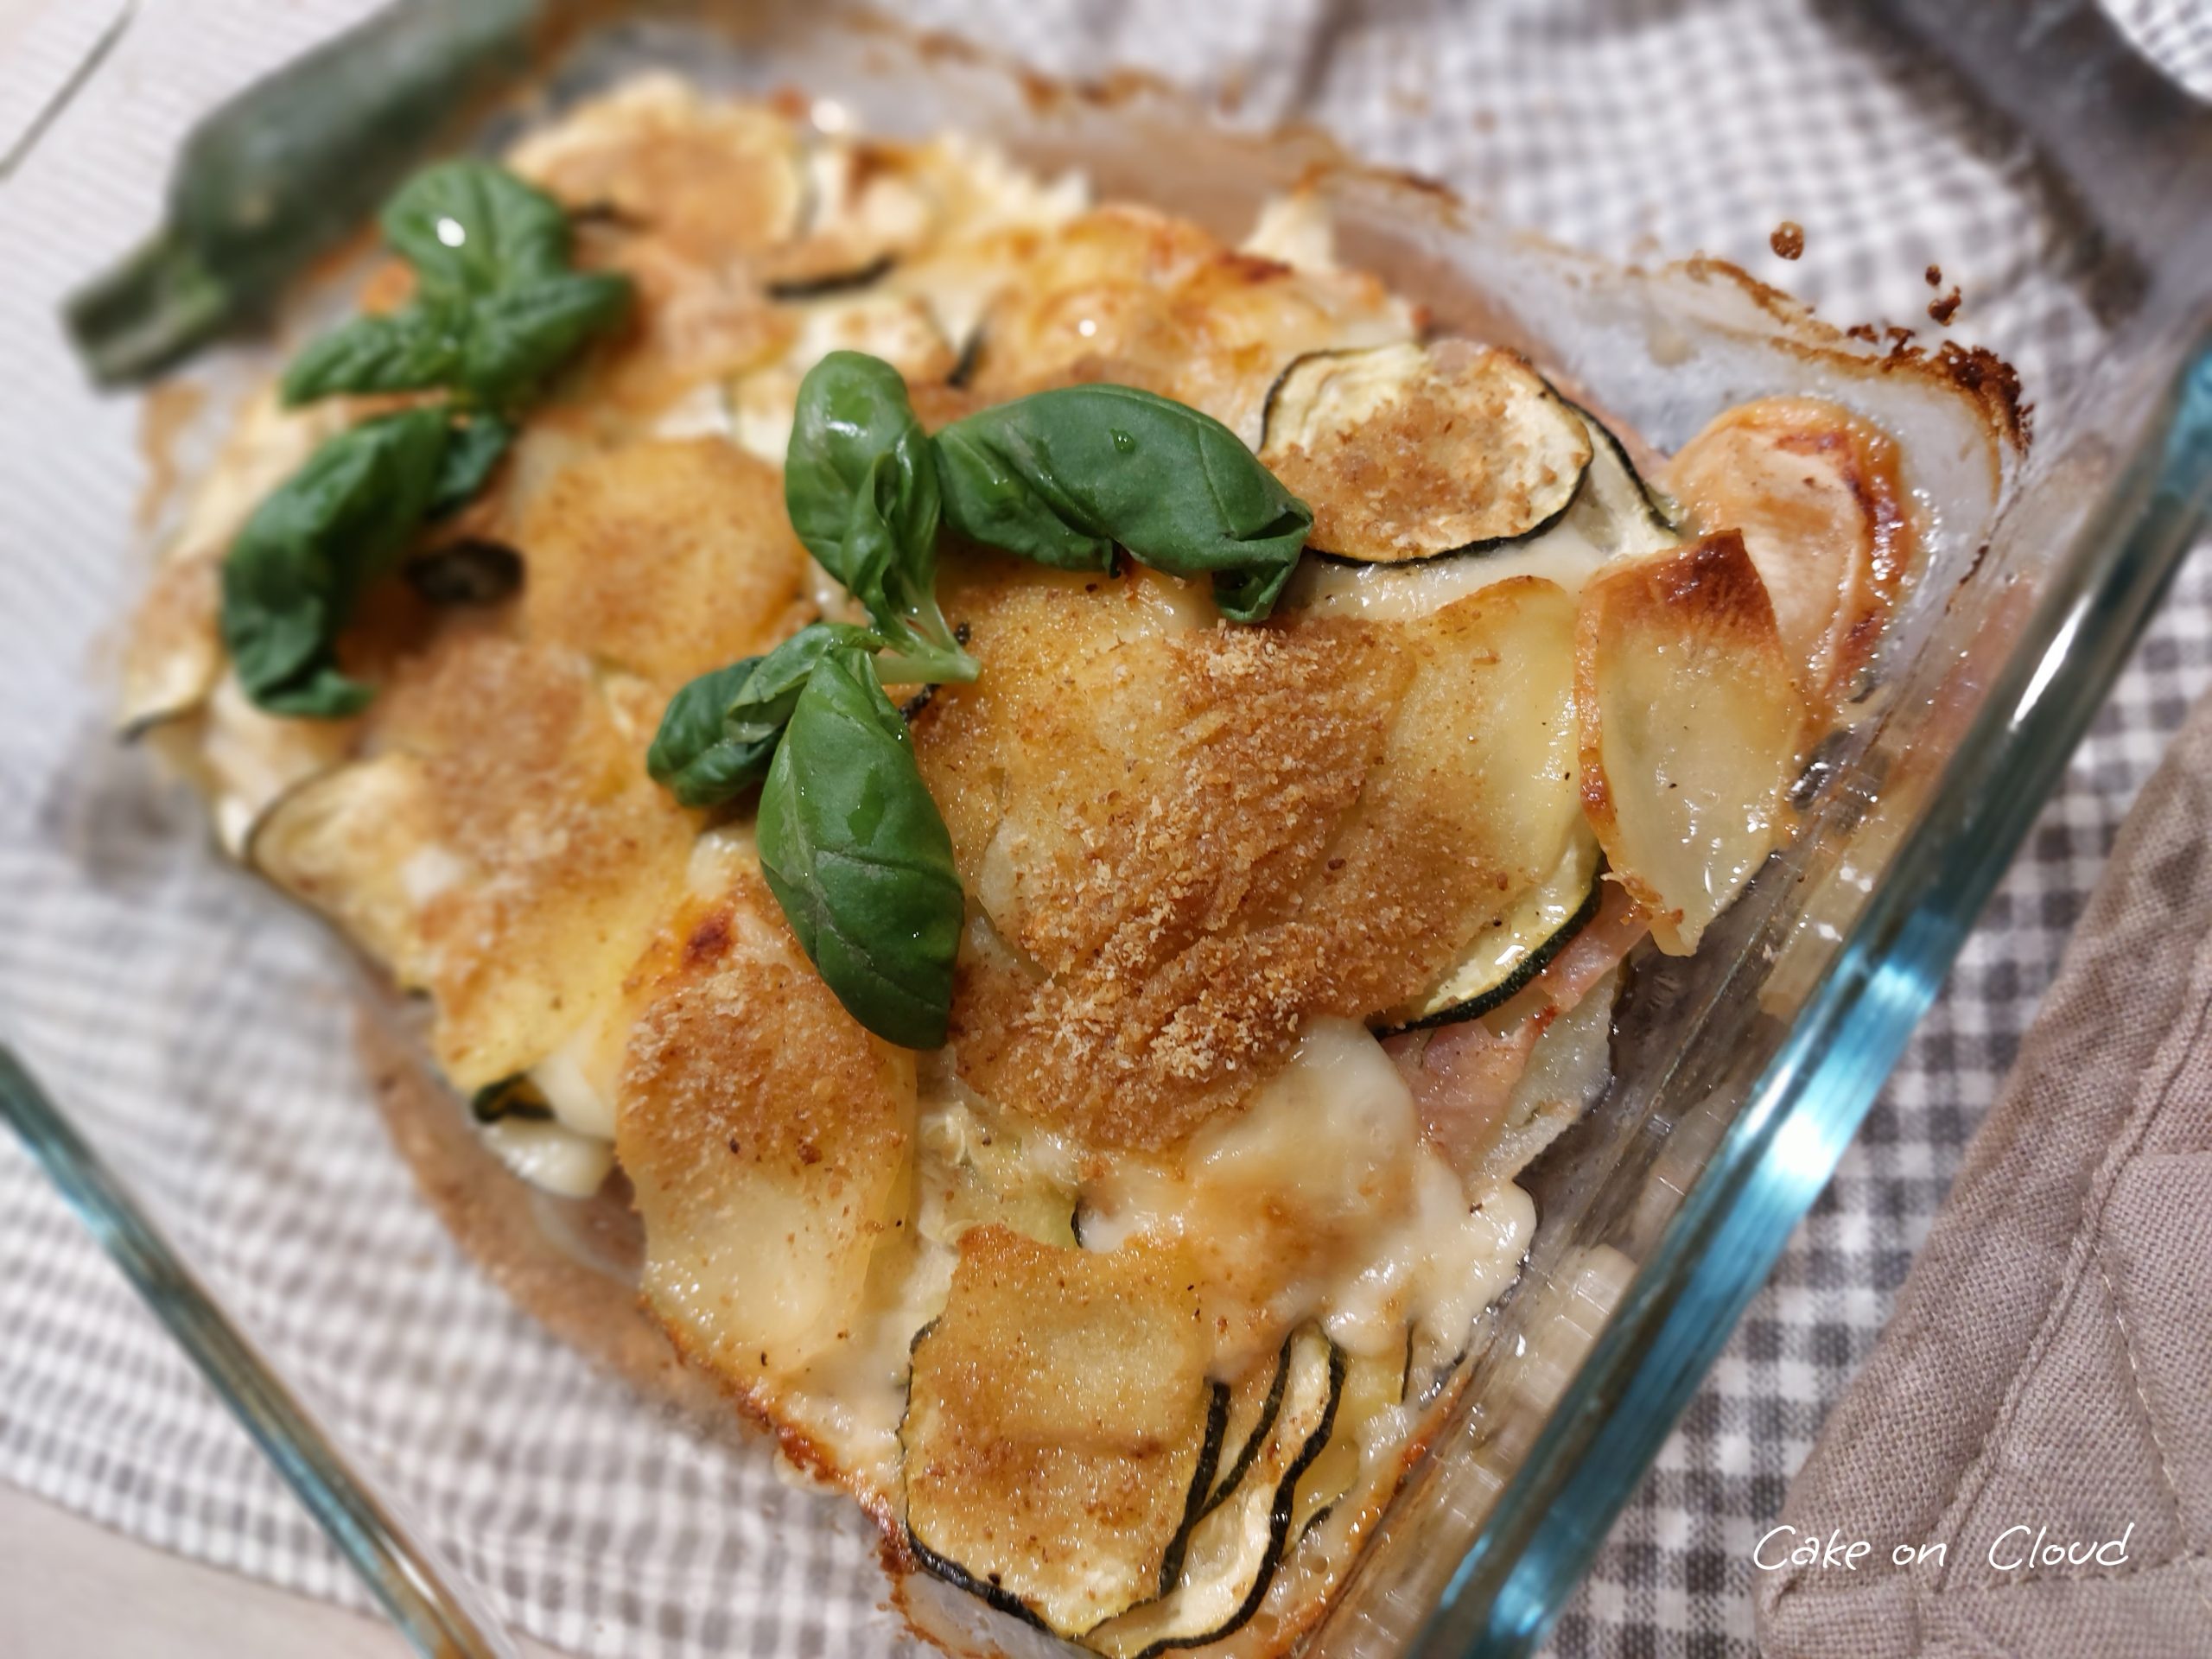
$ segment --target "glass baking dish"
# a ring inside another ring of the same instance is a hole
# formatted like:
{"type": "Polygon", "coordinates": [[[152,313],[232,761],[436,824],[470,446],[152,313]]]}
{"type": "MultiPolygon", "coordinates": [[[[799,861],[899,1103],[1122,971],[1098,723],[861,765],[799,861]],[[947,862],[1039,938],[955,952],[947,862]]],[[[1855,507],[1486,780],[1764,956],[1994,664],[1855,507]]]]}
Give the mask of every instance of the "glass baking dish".
{"type": "MultiPolygon", "coordinates": [[[[1945,519],[1860,720],[1823,752],[1803,798],[1805,829],[1691,959],[1646,965],[1618,1014],[1613,1087],[1528,1177],[1542,1220],[1522,1279],[1491,1318],[1473,1378],[1306,1651],[1321,1656],[1516,1654],[1535,1646],[1843,1150],[2194,533],[2212,487],[2212,124],[2088,3],[2017,9],[1891,0],[1851,24],[1932,64],[2004,143],[2024,147],[2056,228],[2051,280],[2094,319],[2099,350],[2032,383],[2035,438],[2023,461],[1998,445],[1999,511],[1945,519]]],[[[1349,259],[1379,268],[1443,318],[1529,346],[1667,448],[1730,401],[1770,391],[1845,386],[1878,402],[1890,340],[1842,338],[1715,266],[1623,275],[1535,240],[1416,179],[1353,163],[1317,133],[1234,130],[1172,92],[1133,79],[1085,92],[1010,73],[984,54],[817,8],[581,7],[548,47],[537,7],[505,3],[499,28],[556,54],[539,97],[556,106],[632,69],[671,66],[717,87],[805,90],[819,114],[892,133],[980,130],[1042,168],[1081,164],[1102,191],[1154,200],[1236,237],[1264,197],[1304,178],[1326,181],[1349,259]]],[[[14,1043],[70,1106],[65,1117],[13,1064],[0,1066],[0,1103],[48,1172],[242,1419],[400,1627],[424,1653],[497,1653],[545,1594],[410,1479],[375,1411],[378,1357],[335,1389],[327,1366],[289,1352],[283,1300],[307,1271],[275,1274],[178,1169],[260,1134],[265,1110],[190,1078],[191,1130],[164,1125],[164,1071],[72,1065],[102,1017],[95,999],[56,995],[7,1008],[14,1043]]],[[[207,99],[163,82],[161,33],[122,10],[112,31],[88,18],[10,162],[17,209],[51,176],[87,188],[65,159],[100,99],[207,99]]],[[[10,751],[11,783],[54,792],[31,830],[87,885],[112,880],[116,845],[87,815],[155,797],[138,760],[83,721],[43,751],[10,751]]],[[[9,623],[17,706],[59,706],[87,673],[78,638],[32,626],[29,599],[9,623]]],[[[61,410],[11,391],[15,429],[81,420],[88,467],[130,478],[130,417],[77,391],[61,410]]],[[[164,894],[182,924],[213,884],[230,927],[304,931],[206,850],[164,894]]],[[[69,613],[112,619],[126,606],[150,535],[118,510],[92,522],[113,566],[69,613]]],[[[272,352],[244,346],[194,369],[199,409],[168,416],[182,456],[272,352]]],[[[143,229],[169,156],[145,144],[88,175],[143,229]]],[[[328,1032],[347,970],[328,947],[302,947],[308,1034],[328,1032]]],[[[531,1633],[619,1651],[646,1617],[610,1594],[594,1625],[553,1621],[531,1633]]],[[[469,1490],[498,1479],[496,1458],[468,1463],[479,1401],[455,1396],[441,1431],[469,1490]]],[[[179,8],[223,40],[253,29],[257,8],[210,3],[179,8]]],[[[473,131],[490,143],[543,111],[537,100],[492,105],[473,131]]],[[[873,1602],[880,1588],[849,1548],[827,1595],[873,1602]]],[[[334,1066],[291,1085],[358,1114],[357,1091],[334,1066]]],[[[1966,429],[1941,428],[1909,457],[1934,474],[1980,461],[1937,451],[1966,429]]],[[[171,977],[146,993],[188,1006],[221,990],[171,977]]],[[[10,582],[40,580],[21,535],[6,543],[10,582]]],[[[19,501],[51,496],[16,448],[19,501]]],[[[1990,365],[1962,356],[1944,370],[1977,388],[1990,365]]],[[[873,1625],[848,1637],[852,1651],[893,1639],[873,1625]]],[[[709,1620],[671,1651],[714,1647],[709,1620]]],[[[564,1531],[561,1517],[530,1512],[513,1524],[564,1531]]],[[[192,835],[173,801],[160,831],[192,835]]]]}

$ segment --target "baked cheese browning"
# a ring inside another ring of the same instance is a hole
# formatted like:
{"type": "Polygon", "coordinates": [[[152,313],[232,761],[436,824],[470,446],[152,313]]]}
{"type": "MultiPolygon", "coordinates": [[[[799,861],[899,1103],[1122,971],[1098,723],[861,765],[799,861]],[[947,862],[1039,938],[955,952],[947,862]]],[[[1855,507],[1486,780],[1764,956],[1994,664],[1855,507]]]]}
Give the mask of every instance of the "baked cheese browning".
{"type": "Polygon", "coordinates": [[[1851,697],[1897,601],[1910,554],[1911,531],[1894,442],[1834,403],[1795,396],[1758,400],[1729,410],[1709,424],[1672,460],[1667,475],[1669,486],[1705,531],[1738,530],[1772,603],[1778,633],[1800,676],[1816,721],[1851,697]]]}
{"type": "Polygon", "coordinates": [[[453,632],[402,668],[371,715],[373,744],[412,756],[419,767],[424,841],[402,868],[414,904],[437,1013],[432,1048],[445,1073],[465,1091],[533,1066],[559,1046],[627,972],[683,882],[696,831],[692,819],[645,777],[642,757],[652,712],[651,690],[595,675],[579,654],[485,634],[453,632]]]}
{"type": "Polygon", "coordinates": [[[1801,768],[1807,709],[1777,632],[1772,605],[1738,535],[1730,531],[1680,549],[1611,565],[1583,589],[1578,621],[1575,690],[1585,809],[1617,878],[1649,912],[1652,937],[1669,954],[1690,954],[1705,927],[1731,903],[1791,828],[1786,797],[1801,768]]]}
{"type": "Polygon", "coordinates": [[[1026,574],[960,590],[957,607],[988,671],[976,686],[941,690],[914,728],[923,773],[945,809],[963,876],[1006,950],[970,951],[955,995],[954,1047],[963,1078],[982,1093],[1101,1147],[1160,1149],[1241,1102],[1287,1056],[1304,1022],[1321,1014],[1363,1019],[1433,984],[1471,940],[1555,862],[1575,822],[1570,686],[1572,603],[1549,582],[1508,583],[1402,626],[1310,618],[1258,629],[1193,629],[1135,598],[1146,587],[1026,574]]]}
{"type": "Polygon", "coordinates": [[[1315,550],[1364,562],[1396,563],[1438,556],[1528,536],[1554,522],[1574,498],[1592,460],[1593,443],[1583,423],[1516,353],[1449,339],[1428,347],[1409,342],[1365,350],[1314,352],[1287,369],[1268,396],[1262,459],[1315,513],[1311,544],[1315,550]]]}
{"type": "Polygon", "coordinates": [[[645,441],[576,461],[554,475],[522,511],[515,536],[528,571],[521,606],[523,627],[532,641],[563,644],[604,665],[643,677],[666,694],[699,673],[766,651],[812,617],[810,562],[790,526],[779,471],[719,439],[645,441]]]}
{"type": "Polygon", "coordinates": [[[741,1389],[766,1376],[787,1376],[854,1338],[872,1252],[899,1221],[914,1133],[914,1057],[868,1035],[848,1015],[803,957],[756,868],[741,864],[719,895],[680,909],[640,970],[632,995],[635,1014],[615,1100],[615,1147],[646,1230],[644,1295],[689,1355],[741,1389]]]}
{"type": "Polygon", "coordinates": [[[908,1527],[925,1560],[1064,1635],[1076,1636],[1159,1592],[1162,1565],[1183,1522],[1199,1467],[1208,1416],[1207,1351],[1190,1262],[1177,1248],[1135,1242],[1111,1252],[1052,1249],[1001,1226],[985,1226],[965,1235],[944,1313],[914,1343],[909,1411],[902,1428],[908,1527]]]}
{"type": "Polygon", "coordinates": [[[1365,273],[1302,270],[1226,247],[1192,224],[1148,210],[1118,204],[1096,209],[1063,227],[1014,270],[986,316],[971,385],[989,403],[1054,385],[1096,380],[1135,385],[1185,402],[1215,416],[1256,448],[1266,391],[1286,364],[1305,352],[1408,339],[1416,331],[1414,313],[1365,273]]]}
{"type": "Polygon", "coordinates": [[[645,230],[667,246],[703,267],[740,264],[794,235],[805,207],[804,161],[798,133],[791,124],[766,106],[702,99],[696,89],[675,76],[656,75],[639,79],[580,109],[572,118],[523,140],[506,159],[513,170],[550,193],[568,208],[645,230]]]}
{"type": "Polygon", "coordinates": [[[696,90],[672,76],[648,76],[588,103],[565,121],[524,140],[508,158],[509,165],[577,214],[577,252],[583,266],[621,270],[633,283],[636,316],[627,349],[616,353],[589,397],[548,411],[555,423],[594,424],[613,410],[652,411],[690,387],[738,373],[782,352],[794,334],[794,321],[765,293],[761,282],[769,251],[797,233],[806,201],[803,156],[796,130],[767,108],[702,100],[696,90]]]}

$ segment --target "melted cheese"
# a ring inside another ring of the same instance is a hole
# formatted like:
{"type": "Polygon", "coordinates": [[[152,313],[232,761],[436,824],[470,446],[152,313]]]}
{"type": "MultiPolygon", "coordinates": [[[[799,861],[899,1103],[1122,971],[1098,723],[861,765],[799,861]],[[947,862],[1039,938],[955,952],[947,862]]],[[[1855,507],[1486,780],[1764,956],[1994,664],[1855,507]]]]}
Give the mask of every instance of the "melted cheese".
{"type": "Polygon", "coordinates": [[[1421,1144],[1413,1099],[1396,1068],[1362,1026],[1328,1019],[1310,1027],[1290,1064],[1261,1090],[1243,1114],[1203,1131],[1173,1160],[1125,1156],[1084,1192],[1084,1244],[1103,1249],[1139,1235],[1184,1239],[1205,1277],[1206,1318],[1215,1334],[1217,1371],[1235,1376],[1260,1363],[1298,1322],[1319,1316],[1344,1347],[1373,1354],[1402,1343],[1407,1323],[1440,1319],[1461,1325],[1512,1273],[1525,1246],[1529,1218],[1503,1197],[1471,1209],[1456,1176],[1421,1144]]]}

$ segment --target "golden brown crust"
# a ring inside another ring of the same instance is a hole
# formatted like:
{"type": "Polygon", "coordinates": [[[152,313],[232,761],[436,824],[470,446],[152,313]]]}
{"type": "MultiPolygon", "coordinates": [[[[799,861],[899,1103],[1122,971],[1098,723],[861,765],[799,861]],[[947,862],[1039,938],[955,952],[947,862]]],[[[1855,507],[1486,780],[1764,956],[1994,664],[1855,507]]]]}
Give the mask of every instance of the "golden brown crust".
{"type": "Polygon", "coordinates": [[[779,471],[719,439],[644,441],[580,460],[556,474],[524,511],[514,537],[527,568],[521,620],[531,639],[568,645],[604,665],[642,676],[669,694],[700,673],[765,651],[809,620],[813,612],[807,555],[790,527],[779,471]]]}
{"type": "Polygon", "coordinates": [[[440,850],[450,875],[421,905],[420,925],[429,954],[428,982],[440,1014],[435,1046],[441,1063],[461,1086],[471,1089],[535,1064],[565,1038],[601,992],[620,982],[683,879],[695,824],[643,772],[644,734],[576,653],[478,633],[447,634],[434,652],[406,664],[372,713],[377,747],[411,753],[422,766],[429,843],[440,850]]]}
{"type": "Polygon", "coordinates": [[[679,906],[633,980],[634,1012],[615,1103],[615,1150],[634,1187],[648,1242],[645,1294],[690,1351],[734,1382],[793,1370],[850,1338],[871,1249],[889,1230],[913,1132],[915,1081],[913,1056],[868,1034],[845,1010],[803,957],[757,870],[739,861],[719,896],[679,906]]]}
{"type": "Polygon", "coordinates": [[[1139,1242],[1107,1253],[1045,1246],[1002,1226],[987,1225],[965,1235],[944,1312],[915,1343],[911,1403],[903,1436],[909,1523],[918,1541],[1029,1605],[1064,1634],[1076,1634],[1155,1592],[1163,1556],[1182,1518],[1199,1454],[1207,1356],[1190,1263],[1178,1249],[1139,1242]]]}
{"type": "MultiPolygon", "coordinates": [[[[1303,1023],[1319,1014],[1364,1018],[1432,985],[1494,907],[1540,879],[1560,830],[1529,846],[1502,805],[1484,685],[1510,673],[1475,633],[1549,583],[1504,584],[1408,626],[1303,617],[1255,628],[1177,626],[1147,600],[1151,582],[1015,573],[957,589],[957,608],[988,670],[976,686],[942,690],[914,728],[923,773],[945,809],[963,880],[991,924],[961,968],[951,1023],[960,1074],[982,1093],[1103,1147],[1163,1148],[1244,1099],[1286,1058],[1303,1023]]],[[[1567,719],[1563,595],[1553,619],[1561,635],[1554,720],[1567,719]]]]}
{"type": "Polygon", "coordinates": [[[1386,404],[1349,427],[1307,434],[1303,441],[1276,445],[1271,430],[1263,459],[1287,489],[1308,503],[1315,515],[1309,543],[1317,550],[1379,563],[1430,556],[1478,543],[1525,534],[1564,504],[1591,456],[1587,437],[1562,409],[1559,412],[1572,474],[1554,466],[1544,440],[1559,435],[1531,429],[1521,414],[1535,378],[1512,353],[1472,349],[1465,341],[1446,340],[1425,352],[1426,372],[1401,382],[1386,404]],[[1449,524],[1461,528],[1440,545],[1433,527],[1449,524]]]}

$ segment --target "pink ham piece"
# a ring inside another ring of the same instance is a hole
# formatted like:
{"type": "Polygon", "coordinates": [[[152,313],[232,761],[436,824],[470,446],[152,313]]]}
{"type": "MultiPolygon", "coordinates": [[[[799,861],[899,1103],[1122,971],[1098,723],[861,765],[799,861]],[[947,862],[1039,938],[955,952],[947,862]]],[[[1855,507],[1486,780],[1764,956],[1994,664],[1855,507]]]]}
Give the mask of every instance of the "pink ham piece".
{"type": "Polygon", "coordinates": [[[1576,1006],[1649,931],[1643,911],[1620,887],[1608,881],[1597,914],[1541,973],[1508,1002],[1485,1015],[1430,1030],[1405,1033],[1383,1042],[1414,1095],[1426,1141],[1462,1176],[1471,1174],[1497,1137],[1512,1096],[1538,1039],[1553,1020],[1576,1006]]]}

